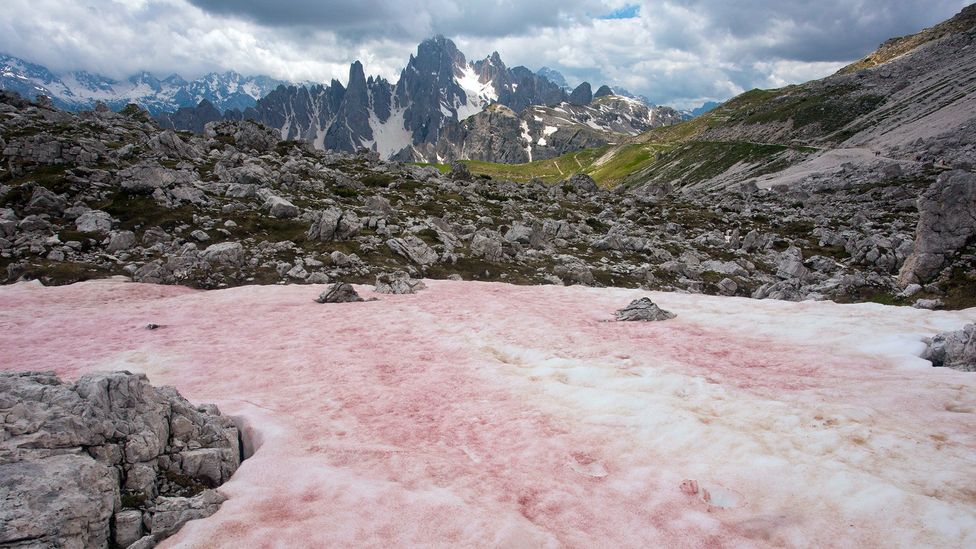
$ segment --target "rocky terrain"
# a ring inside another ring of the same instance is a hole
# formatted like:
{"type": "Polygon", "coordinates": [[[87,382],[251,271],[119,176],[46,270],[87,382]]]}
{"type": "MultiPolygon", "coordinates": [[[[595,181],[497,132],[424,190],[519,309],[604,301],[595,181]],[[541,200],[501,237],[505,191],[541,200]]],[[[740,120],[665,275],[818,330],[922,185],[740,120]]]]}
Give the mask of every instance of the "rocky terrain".
{"type": "Polygon", "coordinates": [[[65,383],[53,373],[0,371],[0,526],[0,547],[90,548],[111,547],[146,549],[179,530],[187,521],[212,515],[225,498],[215,490],[236,471],[242,458],[238,429],[213,406],[193,406],[171,387],[153,388],[145,376],[121,372],[85,375],[73,383],[65,383]]]}
{"type": "Polygon", "coordinates": [[[118,114],[106,109],[73,114],[6,94],[0,101],[0,138],[5,164],[0,185],[0,262],[9,283],[28,277],[55,284],[119,274],[141,281],[211,288],[256,283],[321,283],[333,280],[371,282],[380,274],[402,269],[416,276],[535,283],[610,285],[783,299],[833,299],[961,307],[973,304],[973,229],[963,197],[971,201],[972,173],[957,170],[936,178],[937,170],[921,165],[902,168],[887,162],[812,179],[799,185],[762,189],[749,185],[733,191],[676,193],[666,185],[604,189],[586,175],[570,175],[559,183],[514,183],[471,175],[464,163],[445,174],[433,168],[378,160],[374,152],[351,155],[313,150],[307,143],[280,141],[277,133],[252,122],[213,122],[202,136],[160,130],[147,113],[133,106],[118,114]],[[899,286],[895,277],[907,262],[926,266],[899,286]],[[941,230],[941,222],[958,231],[950,242],[928,236],[941,230]],[[942,198],[916,200],[924,191],[942,198]],[[916,238],[920,210],[925,221],[916,238]]]}

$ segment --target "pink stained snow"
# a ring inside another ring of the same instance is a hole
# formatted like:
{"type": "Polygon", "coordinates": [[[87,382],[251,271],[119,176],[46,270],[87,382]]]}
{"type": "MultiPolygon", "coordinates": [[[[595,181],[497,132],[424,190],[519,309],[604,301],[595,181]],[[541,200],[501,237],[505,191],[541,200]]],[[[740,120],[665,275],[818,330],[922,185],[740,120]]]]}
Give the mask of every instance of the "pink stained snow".
{"type": "Polygon", "coordinates": [[[922,337],[976,320],[976,311],[936,312],[868,305],[775,302],[623,290],[433,281],[417,296],[380,296],[377,302],[321,305],[313,301],[324,286],[256,286],[206,292],[112,280],[49,288],[34,284],[0,287],[0,362],[4,369],[54,370],[70,380],[90,370],[123,369],[145,372],[153,383],[174,385],[193,402],[213,402],[245,428],[254,453],[220,490],[229,497],[215,516],[187,524],[165,547],[479,546],[490,547],[921,547],[976,547],[976,375],[934,368],[919,358],[922,337]],[[612,312],[644,294],[679,317],[660,323],[612,323],[612,312]]]}

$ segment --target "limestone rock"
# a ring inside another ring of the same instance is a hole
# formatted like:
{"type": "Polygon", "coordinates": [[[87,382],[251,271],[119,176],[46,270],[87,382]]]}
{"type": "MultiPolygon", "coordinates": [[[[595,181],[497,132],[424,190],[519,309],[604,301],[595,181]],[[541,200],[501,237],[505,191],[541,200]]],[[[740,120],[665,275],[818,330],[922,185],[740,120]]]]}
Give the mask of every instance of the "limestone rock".
{"type": "Polygon", "coordinates": [[[615,316],[618,321],[659,321],[672,319],[677,316],[673,313],[662,309],[654,303],[648,298],[644,297],[633,301],[625,308],[616,311],[615,316]]]}
{"type": "Polygon", "coordinates": [[[407,272],[403,271],[397,271],[393,273],[384,273],[376,276],[376,281],[375,292],[382,294],[413,294],[426,288],[426,286],[423,281],[411,278],[407,272]]]}
{"type": "Polygon", "coordinates": [[[238,242],[220,242],[222,243],[213,244],[209,246],[202,252],[202,256],[205,261],[212,263],[235,266],[241,266],[244,262],[244,250],[242,245],[238,242]]]}
{"type": "Polygon", "coordinates": [[[976,174],[958,170],[944,173],[917,199],[919,218],[913,250],[901,268],[898,283],[903,288],[910,284],[928,282],[940,271],[948,258],[976,234],[976,174]]]}
{"type": "Polygon", "coordinates": [[[289,201],[281,197],[274,195],[268,197],[265,203],[265,207],[269,210],[269,214],[274,217],[281,218],[291,218],[299,216],[299,208],[289,201]]]}
{"type": "Polygon", "coordinates": [[[945,367],[968,372],[976,372],[976,324],[968,324],[960,330],[944,332],[926,340],[927,346],[921,357],[931,361],[934,367],[945,367]]]}
{"type": "Polygon", "coordinates": [[[404,238],[389,239],[386,243],[389,248],[394,252],[408,259],[412,262],[420,266],[429,266],[435,264],[438,259],[437,252],[428,245],[419,237],[411,235],[404,238]]]}
{"type": "Polygon", "coordinates": [[[106,233],[111,229],[113,221],[111,216],[106,212],[99,210],[91,210],[78,217],[75,222],[77,230],[81,232],[102,233],[106,233]]]}
{"type": "Polygon", "coordinates": [[[365,301],[359,295],[351,284],[341,282],[337,282],[322,294],[315,300],[319,303],[339,303],[360,302],[365,301]]]}
{"type": "Polygon", "coordinates": [[[171,497],[180,496],[194,499],[187,508],[211,514],[221,498],[198,492],[208,486],[216,486],[228,479],[241,463],[238,429],[212,406],[193,407],[172,388],[151,386],[145,375],[120,372],[85,375],[73,384],[63,383],[54,373],[0,372],[0,416],[4,421],[0,445],[0,546],[83,547],[127,546],[143,536],[143,522],[148,524],[155,542],[165,538],[186,521],[206,514],[183,513],[171,518],[171,497]],[[178,475],[185,485],[173,488],[166,475],[178,475]]]}

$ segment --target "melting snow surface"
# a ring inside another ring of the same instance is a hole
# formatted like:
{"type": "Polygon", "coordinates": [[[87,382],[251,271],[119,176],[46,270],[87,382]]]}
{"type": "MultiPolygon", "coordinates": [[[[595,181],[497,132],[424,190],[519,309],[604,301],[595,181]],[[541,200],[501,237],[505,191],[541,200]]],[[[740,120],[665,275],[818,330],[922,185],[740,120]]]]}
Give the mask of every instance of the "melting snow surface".
{"type": "Polygon", "coordinates": [[[0,287],[0,355],[3,369],[55,370],[68,378],[103,369],[142,371],[156,384],[172,384],[194,402],[213,402],[242,425],[254,454],[220,490],[230,498],[213,517],[191,522],[163,547],[433,546],[578,547],[976,547],[976,430],[976,375],[934,368],[918,357],[921,337],[976,320],[976,310],[950,313],[880,306],[782,302],[658,293],[648,295],[678,318],[662,323],[610,323],[611,312],[648,293],[633,290],[434,281],[419,295],[383,296],[376,302],[327,305],[312,302],[324,286],[254,286],[207,292],[174,287],[103,281],[48,288],[29,283],[0,287]]]}

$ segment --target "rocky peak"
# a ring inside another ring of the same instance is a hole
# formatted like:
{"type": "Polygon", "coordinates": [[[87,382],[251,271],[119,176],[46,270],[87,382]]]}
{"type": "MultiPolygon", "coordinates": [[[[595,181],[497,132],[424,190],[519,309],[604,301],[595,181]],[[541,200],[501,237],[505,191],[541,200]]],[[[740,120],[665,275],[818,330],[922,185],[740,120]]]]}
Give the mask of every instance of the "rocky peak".
{"type": "Polygon", "coordinates": [[[576,88],[572,92],[569,97],[569,102],[574,105],[587,105],[591,103],[593,99],[593,94],[591,89],[591,85],[587,82],[583,82],[576,88]]]}
{"type": "Polygon", "coordinates": [[[593,96],[594,100],[596,98],[615,95],[614,90],[607,85],[602,85],[593,96]]]}

